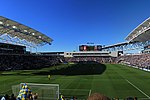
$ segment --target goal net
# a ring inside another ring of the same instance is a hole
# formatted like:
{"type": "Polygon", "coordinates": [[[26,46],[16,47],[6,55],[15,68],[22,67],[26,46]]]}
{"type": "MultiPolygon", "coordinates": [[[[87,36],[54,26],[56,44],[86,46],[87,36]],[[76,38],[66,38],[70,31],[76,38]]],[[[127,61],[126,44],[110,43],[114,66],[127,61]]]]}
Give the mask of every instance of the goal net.
{"type": "MultiPolygon", "coordinates": [[[[25,84],[27,85],[28,89],[31,89],[29,90],[33,93],[31,94],[37,94],[38,100],[58,100],[59,98],[59,84],[43,84],[29,83],[20,83],[21,84],[12,86],[12,93],[17,96],[21,90],[24,85],[25,84]]],[[[27,91],[28,91],[28,90],[24,90],[27,91]]],[[[25,87],[24,89],[26,89],[25,87]]]]}

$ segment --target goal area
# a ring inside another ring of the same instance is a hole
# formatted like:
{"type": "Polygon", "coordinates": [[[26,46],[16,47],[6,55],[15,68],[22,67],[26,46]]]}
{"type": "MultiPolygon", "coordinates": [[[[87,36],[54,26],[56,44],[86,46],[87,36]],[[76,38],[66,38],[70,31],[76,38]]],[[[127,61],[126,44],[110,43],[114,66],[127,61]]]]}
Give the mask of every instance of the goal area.
{"type": "Polygon", "coordinates": [[[12,93],[17,96],[19,95],[19,93],[24,85],[25,84],[26,84],[28,88],[28,90],[29,88],[32,93],[33,94],[37,94],[37,96],[38,100],[58,100],[59,98],[59,84],[44,84],[30,83],[21,83],[18,85],[13,85],[12,88],[12,93]]]}

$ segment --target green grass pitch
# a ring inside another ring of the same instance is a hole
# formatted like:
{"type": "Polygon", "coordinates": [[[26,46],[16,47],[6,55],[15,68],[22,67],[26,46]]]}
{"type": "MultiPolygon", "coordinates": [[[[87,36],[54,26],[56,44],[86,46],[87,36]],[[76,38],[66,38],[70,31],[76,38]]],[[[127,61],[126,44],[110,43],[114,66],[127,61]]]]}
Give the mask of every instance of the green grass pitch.
{"type": "Polygon", "coordinates": [[[78,98],[86,99],[88,95],[92,93],[97,92],[101,93],[111,98],[117,97],[120,98],[125,98],[130,96],[134,97],[135,96],[142,99],[143,98],[149,98],[150,96],[150,73],[123,65],[115,64],[104,64],[106,65],[94,64],[89,65],[85,64],[86,65],[63,64],[65,65],[61,65],[48,68],[45,68],[37,70],[30,70],[14,71],[10,71],[0,72],[0,93],[1,95],[6,93],[11,94],[11,87],[12,85],[16,85],[24,82],[29,83],[34,83],[49,84],[47,83],[54,84],[52,83],[61,85],[60,86],[60,91],[65,97],[75,96],[78,98]],[[47,77],[48,74],[51,74],[51,78],[50,81],[47,77]]]}

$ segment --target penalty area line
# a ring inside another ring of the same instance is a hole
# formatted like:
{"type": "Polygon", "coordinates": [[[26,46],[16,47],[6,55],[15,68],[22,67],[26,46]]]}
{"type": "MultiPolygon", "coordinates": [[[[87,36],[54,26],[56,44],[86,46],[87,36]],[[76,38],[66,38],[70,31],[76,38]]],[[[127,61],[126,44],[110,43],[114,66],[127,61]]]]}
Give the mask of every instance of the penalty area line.
{"type": "Polygon", "coordinates": [[[149,99],[150,99],[150,96],[145,93],[140,89],[128,80],[126,79],[125,79],[127,82],[135,88],[144,95],[149,99]]]}

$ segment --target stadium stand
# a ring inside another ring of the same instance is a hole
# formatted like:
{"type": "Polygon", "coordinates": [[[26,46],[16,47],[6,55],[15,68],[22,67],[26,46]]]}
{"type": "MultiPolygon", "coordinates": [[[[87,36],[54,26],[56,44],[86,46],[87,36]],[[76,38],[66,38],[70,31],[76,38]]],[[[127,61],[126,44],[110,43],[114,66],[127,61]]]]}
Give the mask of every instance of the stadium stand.
{"type": "Polygon", "coordinates": [[[131,55],[127,55],[121,56],[116,59],[116,62],[119,63],[126,64],[130,66],[134,66],[140,68],[149,70],[150,68],[150,54],[133,54],[131,55]]]}
{"type": "Polygon", "coordinates": [[[115,59],[118,55],[118,51],[116,52],[100,51],[82,51],[78,52],[64,52],[64,58],[66,62],[72,62],[76,63],[81,62],[87,63],[85,62],[90,62],[105,63],[114,63],[115,61],[115,59]]]}
{"type": "Polygon", "coordinates": [[[0,53],[3,54],[1,53],[14,54],[23,54],[28,53],[26,51],[26,47],[24,46],[11,44],[5,43],[0,43],[0,53]]]}
{"type": "MultiPolygon", "coordinates": [[[[108,63],[119,63],[126,64],[130,66],[134,66],[139,68],[144,69],[150,70],[150,54],[142,54],[122,55],[120,56],[118,51],[113,55],[118,55],[116,56],[112,56],[113,52],[111,56],[111,52],[107,51],[91,52],[66,52],[66,54],[72,54],[70,55],[66,55],[69,57],[65,57],[65,56],[65,52],[42,53],[36,54],[32,54],[34,53],[29,54],[25,51],[26,47],[24,46],[17,45],[5,43],[0,43],[0,71],[9,70],[18,70],[35,69],[39,69],[41,68],[48,67],[62,63],[71,62],[77,63],[82,62],[87,63],[87,62],[108,63]]],[[[37,31],[24,25],[4,17],[0,16],[0,35],[1,33],[0,39],[2,35],[7,35],[12,38],[11,40],[12,42],[15,37],[20,38],[19,44],[20,42],[21,44],[24,39],[30,42],[32,42],[33,46],[42,45],[47,44],[45,43],[51,44],[52,40],[52,39],[37,31]]],[[[131,32],[131,34],[125,39],[127,40],[131,43],[132,42],[144,42],[148,40],[150,40],[149,36],[149,32],[150,22],[149,24],[150,19],[148,19],[145,21],[135,29],[131,32]],[[143,25],[145,26],[147,27],[143,27],[143,25]]],[[[124,42],[126,43],[122,43],[110,46],[101,49],[107,49],[118,46],[127,45],[128,45],[128,42],[124,42]]],[[[29,45],[31,44],[27,44],[27,46],[29,45]]]]}
{"type": "Polygon", "coordinates": [[[57,58],[60,58],[56,55],[52,55],[36,54],[30,53],[26,51],[26,47],[35,48],[35,46],[41,46],[48,43],[50,45],[53,40],[42,33],[34,29],[17,22],[7,18],[0,16],[0,39],[2,43],[0,43],[0,70],[15,70],[30,69],[34,69],[41,68],[58,64],[61,61],[57,58]],[[9,38],[6,38],[7,37],[9,38]],[[3,41],[4,40],[6,41],[3,41]]]}
{"type": "Polygon", "coordinates": [[[58,64],[59,63],[60,63],[59,57],[55,56],[46,56],[42,55],[26,54],[0,54],[0,70],[16,70],[31,69],[35,69],[40,68],[47,67],[58,64]]]}
{"type": "Polygon", "coordinates": [[[140,54],[125,54],[121,56],[116,59],[116,63],[121,63],[126,64],[130,66],[136,67],[144,70],[148,70],[148,72],[150,68],[149,64],[150,66],[150,56],[149,52],[150,54],[149,50],[150,52],[149,48],[150,38],[149,39],[150,35],[149,37],[150,29],[150,18],[147,19],[139,25],[132,31],[129,34],[126,38],[126,40],[134,46],[134,50],[135,49],[137,50],[139,46],[141,50],[142,49],[143,49],[140,54]]]}
{"type": "Polygon", "coordinates": [[[69,57],[64,59],[66,60],[64,61],[69,62],[75,62],[73,63],[82,62],[91,62],[104,63],[114,63],[115,62],[115,58],[113,57],[69,57]]]}

